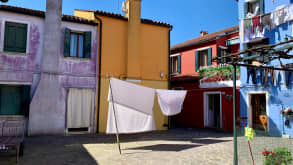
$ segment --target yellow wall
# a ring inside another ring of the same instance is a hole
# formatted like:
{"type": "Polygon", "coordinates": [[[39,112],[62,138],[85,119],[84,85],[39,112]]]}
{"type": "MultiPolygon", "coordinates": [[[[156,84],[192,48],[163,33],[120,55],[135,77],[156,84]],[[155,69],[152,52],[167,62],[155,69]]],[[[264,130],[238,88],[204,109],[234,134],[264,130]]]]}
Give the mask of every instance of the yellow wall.
{"type": "MultiPolygon", "coordinates": [[[[127,66],[128,28],[127,20],[118,19],[105,16],[98,16],[102,21],[102,65],[101,74],[102,78],[101,81],[101,94],[99,118],[99,132],[105,132],[107,122],[108,104],[107,100],[109,84],[106,76],[108,74],[117,78],[126,78],[127,70],[127,66]]],[[[141,24],[140,49],[140,56],[141,62],[140,69],[142,82],[139,84],[154,88],[164,89],[168,89],[168,60],[169,28],[155,25],[141,24]],[[164,72],[164,78],[160,77],[160,72],[164,72]]],[[[162,125],[167,123],[167,117],[162,115],[156,98],[156,101],[153,109],[155,117],[156,127],[159,130],[168,129],[162,125]]],[[[94,19],[93,12],[81,11],[76,10],[74,15],[90,19],[94,19]]]]}

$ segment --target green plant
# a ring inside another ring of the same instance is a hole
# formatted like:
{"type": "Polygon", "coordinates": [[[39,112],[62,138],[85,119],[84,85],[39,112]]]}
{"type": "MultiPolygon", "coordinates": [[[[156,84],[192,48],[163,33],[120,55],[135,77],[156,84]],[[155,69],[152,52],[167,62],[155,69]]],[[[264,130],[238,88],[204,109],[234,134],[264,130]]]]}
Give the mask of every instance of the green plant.
{"type": "MultiPolygon", "coordinates": [[[[200,68],[198,72],[201,77],[205,77],[209,76],[214,75],[220,76],[228,80],[230,80],[234,77],[232,77],[233,71],[233,66],[231,65],[222,65],[220,66],[213,66],[202,68],[200,68]]],[[[236,70],[237,77],[239,77],[240,73],[240,67],[237,67],[236,70]]]]}
{"type": "Polygon", "coordinates": [[[261,153],[264,155],[264,165],[291,165],[292,161],[291,152],[288,148],[277,148],[272,151],[273,152],[265,150],[265,151],[261,153]]]}

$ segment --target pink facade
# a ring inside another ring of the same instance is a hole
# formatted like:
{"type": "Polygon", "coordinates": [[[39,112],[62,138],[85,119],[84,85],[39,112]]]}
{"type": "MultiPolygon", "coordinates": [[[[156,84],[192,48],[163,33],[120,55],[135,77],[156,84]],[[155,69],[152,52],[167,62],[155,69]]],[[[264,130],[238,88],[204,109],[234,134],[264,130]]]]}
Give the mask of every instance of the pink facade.
{"type": "MultiPolygon", "coordinates": [[[[181,57],[180,73],[176,74],[177,76],[186,75],[197,75],[197,72],[195,70],[195,52],[199,50],[202,50],[210,48],[212,49],[212,58],[217,57],[218,55],[218,47],[221,47],[228,48],[229,52],[234,53],[234,52],[238,52],[239,48],[239,44],[240,43],[227,46],[226,42],[231,39],[235,39],[239,38],[238,26],[230,28],[221,31],[205,35],[177,45],[171,47],[171,55],[180,55],[181,57]]],[[[211,66],[217,66],[219,62],[213,61],[211,66]]]]}
{"type": "MultiPolygon", "coordinates": [[[[170,57],[172,73],[171,72],[170,85],[171,89],[183,89],[189,91],[184,102],[183,108],[181,113],[171,118],[171,123],[172,127],[180,127],[211,128],[222,129],[226,131],[233,131],[233,106],[232,95],[233,89],[231,85],[233,81],[223,81],[219,83],[219,79],[213,80],[211,83],[203,81],[196,70],[200,68],[197,61],[199,55],[201,57],[198,52],[202,51],[206,51],[206,67],[217,66],[221,63],[217,61],[212,61],[213,58],[225,55],[224,53],[234,53],[239,51],[239,37],[238,26],[228,28],[214,33],[208,34],[205,33],[203,36],[190,40],[172,47],[170,57]],[[228,84],[223,86],[223,82],[228,84]],[[177,60],[177,63],[173,62],[177,60]],[[175,67],[174,64],[178,64],[175,67]]],[[[237,106],[237,116],[239,116],[240,105],[238,101],[237,106]]],[[[239,100],[239,87],[237,87],[237,100],[239,100]]]]}

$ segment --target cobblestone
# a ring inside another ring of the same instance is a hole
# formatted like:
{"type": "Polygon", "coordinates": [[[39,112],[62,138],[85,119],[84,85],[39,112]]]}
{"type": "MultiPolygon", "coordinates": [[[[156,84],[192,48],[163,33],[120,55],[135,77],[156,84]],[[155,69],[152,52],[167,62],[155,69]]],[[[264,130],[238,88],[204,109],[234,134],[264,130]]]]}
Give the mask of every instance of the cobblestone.
{"type": "MultiPolygon", "coordinates": [[[[228,165],[232,164],[233,156],[233,143],[231,134],[204,130],[192,129],[176,129],[167,131],[159,131],[147,133],[131,135],[121,135],[120,138],[122,151],[122,155],[119,155],[115,135],[82,135],[60,136],[36,137],[32,137],[26,138],[25,145],[24,155],[20,160],[19,164],[28,165],[143,165],[228,165]]],[[[4,153],[0,153],[0,164],[15,164],[15,153],[11,151],[4,153]]]]}

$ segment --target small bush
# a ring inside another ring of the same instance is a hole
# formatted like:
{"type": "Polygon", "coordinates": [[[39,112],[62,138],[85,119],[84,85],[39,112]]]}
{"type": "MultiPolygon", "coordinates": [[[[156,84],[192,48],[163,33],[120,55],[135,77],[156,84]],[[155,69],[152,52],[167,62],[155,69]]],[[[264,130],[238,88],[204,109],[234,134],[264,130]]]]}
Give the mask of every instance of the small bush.
{"type": "Polygon", "coordinates": [[[264,165],[291,165],[292,161],[291,152],[288,148],[276,148],[271,152],[266,150],[262,153],[264,156],[264,165]]]}

